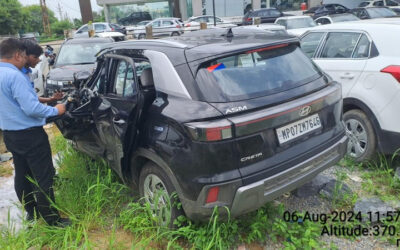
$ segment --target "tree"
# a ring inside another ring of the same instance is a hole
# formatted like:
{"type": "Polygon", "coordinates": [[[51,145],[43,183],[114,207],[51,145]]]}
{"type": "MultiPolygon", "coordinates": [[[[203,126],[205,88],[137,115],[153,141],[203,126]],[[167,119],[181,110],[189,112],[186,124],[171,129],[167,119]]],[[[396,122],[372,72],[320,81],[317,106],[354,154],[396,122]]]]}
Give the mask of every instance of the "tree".
{"type": "Polygon", "coordinates": [[[76,29],[80,28],[83,24],[81,19],[75,18],[73,20],[73,25],[75,29],[76,29]]]}
{"type": "Polygon", "coordinates": [[[104,12],[105,11],[101,10],[98,12],[93,11],[93,22],[105,22],[105,17],[104,12]]]}
{"type": "MultiPolygon", "coordinates": [[[[40,5],[29,5],[31,6],[26,6],[22,8],[22,12],[24,21],[24,25],[23,28],[24,32],[37,32],[42,33],[43,29],[42,14],[40,5]]],[[[47,9],[50,24],[57,22],[54,12],[49,9],[47,9]]]]}
{"type": "Polygon", "coordinates": [[[62,21],[58,21],[52,24],[51,23],[51,27],[52,33],[54,33],[58,35],[64,35],[64,30],[67,30],[73,28],[73,24],[68,20],[64,20],[62,21]]]}
{"type": "Polygon", "coordinates": [[[23,23],[23,19],[22,10],[21,12],[22,5],[17,1],[19,0],[0,0],[0,34],[5,35],[13,35],[17,34],[20,29],[22,28],[23,23]]]}

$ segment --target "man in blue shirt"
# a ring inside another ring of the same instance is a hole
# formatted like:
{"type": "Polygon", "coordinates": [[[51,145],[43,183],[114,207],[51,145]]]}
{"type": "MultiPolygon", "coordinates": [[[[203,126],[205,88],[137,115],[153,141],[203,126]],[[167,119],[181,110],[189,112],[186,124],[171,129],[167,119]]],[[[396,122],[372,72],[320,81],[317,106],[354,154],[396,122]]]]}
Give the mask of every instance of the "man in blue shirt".
{"type": "Polygon", "coordinates": [[[13,154],[13,158],[15,171],[15,189],[18,197],[25,209],[29,220],[33,220],[36,214],[42,216],[45,221],[50,225],[64,226],[69,224],[68,220],[60,218],[58,211],[50,205],[54,201],[53,182],[55,171],[52,161],[51,151],[47,135],[42,126],[44,125],[47,117],[62,115],[65,111],[65,104],[58,104],[54,107],[47,106],[40,103],[36,94],[30,83],[24,76],[20,70],[26,63],[27,59],[24,45],[20,40],[11,38],[3,41],[0,45],[0,129],[3,130],[4,141],[8,150],[13,154]],[[34,179],[38,186],[32,184],[27,177],[34,179]]]}
{"type": "MultiPolygon", "coordinates": [[[[21,40],[24,45],[26,48],[27,62],[25,66],[21,69],[22,73],[24,73],[25,77],[30,81],[33,88],[34,88],[34,80],[38,77],[42,77],[37,75],[35,77],[32,75],[32,71],[31,68],[35,68],[37,64],[41,61],[40,56],[43,52],[43,51],[42,47],[35,42],[31,40],[27,39],[23,39],[25,40],[21,40]]],[[[43,97],[39,97],[39,101],[42,103],[51,103],[59,100],[62,99],[63,95],[61,92],[56,92],[53,96],[49,98],[43,97]]]]}

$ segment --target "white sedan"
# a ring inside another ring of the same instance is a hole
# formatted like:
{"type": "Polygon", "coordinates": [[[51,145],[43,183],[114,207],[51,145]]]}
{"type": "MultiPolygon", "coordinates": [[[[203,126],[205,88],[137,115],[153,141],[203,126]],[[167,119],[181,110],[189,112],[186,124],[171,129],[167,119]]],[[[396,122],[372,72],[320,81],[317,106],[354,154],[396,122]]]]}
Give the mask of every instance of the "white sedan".
{"type": "Polygon", "coordinates": [[[400,146],[400,118],[398,114],[400,105],[400,51],[398,47],[400,43],[400,24],[374,23],[358,21],[356,22],[340,23],[315,27],[301,37],[301,46],[304,52],[313,59],[316,64],[331,77],[342,84],[343,106],[344,118],[349,138],[348,154],[360,162],[371,158],[375,151],[387,154],[393,154],[400,146]]]}
{"type": "MultiPolygon", "coordinates": [[[[190,31],[199,30],[200,28],[200,23],[207,23],[207,28],[215,27],[214,26],[214,20],[213,16],[207,15],[203,15],[205,16],[198,16],[189,18],[184,24],[184,31],[190,31]]],[[[216,17],[216,27],[223,28],[229,28],[238,26],[230,22],[224,20],[218,17],[216,17]]]]}
{"type": "Polygon", "coordinates": [[[276,19],[275,24],[281,25],[285,27],[286,27],[287,32],[292,35],[299,36],[301,35],[311,28],[316,26],[316,24],[313,19],[309,16],[284,16],[286,17],[281,17],[276,19]]]}

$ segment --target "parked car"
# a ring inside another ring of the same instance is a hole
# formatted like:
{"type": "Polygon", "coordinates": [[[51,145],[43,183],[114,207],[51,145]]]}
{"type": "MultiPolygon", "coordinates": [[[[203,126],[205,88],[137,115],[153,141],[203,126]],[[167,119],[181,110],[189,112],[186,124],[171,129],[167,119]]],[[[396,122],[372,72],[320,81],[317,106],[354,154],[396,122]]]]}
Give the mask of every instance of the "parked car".
{"type": "Polygon", "coordinates": [[[398,0],[386,0],[386,4],[383,0],[375,0],[371,1],[364,1],[360,3],[358,7],[371,7],[390,6],[400,6],[400,1],[398,0]]]}
{"type": "Polygon", "coordinates": [[[129,34],[133,34],[135,30],[144,29],[147,24],[151,22],[151,20],[145,20],[147,21],[142,21],[136,24],[137,25],[127,26],[126,29],[129,34]]]}
{"type": "MultiPolygon", "coordinates": [[[[104,38],[110,37],[114,39],[116,41],[121,41],[125,40],[125,34],[120,32],[116,31],[115,26],[116,28],[115,24],[106,23],[102,23],[98,22],[100,23],[93,23],[93,28],[95,32],[95,37],[99,37],[104,38]]],[[[87,24],[86,24],[82,26],[74,33],[74,38],[89,38],[89,28],[87,24]]]]}
{"type": "Polygon", "coordinates": [[[304,52],[313,59],[315,63],[335,80],[341,82],[344,100],[343,105],[344,119],[349,136],[348,154],[359,161],[369,159],[376,151],[386,154],[391,154],[400,147],[400,117],[396,115],[400,106],[400,55],[399,50],[395,49],[400,43],[400,26],[396,24],[358,22],[340,23],[324,26],[317,26],[301,37],[301,45],[304,52]]]}
{"type": "Polygon", "coordinates": [[[112,29],[111,31],[114,31],[119,32],[125,35],[127,35],[127,31],[125,27],[118,24],[116,24],[110,23],[110,25],[112,29]]]}
{"type": "Polygon", "coordinates": [[[315,7],[303,12],[306,15],[308,15],[315,19],[319,17],[329,15],[336,14],[340,14],[345,13],[349,11],[349,9],[344,6],[340,4],[325,4],[315,7]]]}
{"type": "Polygon", "coordinates": [[[113,39],[109,38],[82,38],[78,39],[70,39],[65,41],[61,46],[58,54],[46,78],[46,95],[51,96],[55,90],[59,90],[63,88],[72,88],[73,74],[82,70],[93,71],[96,59],[95,55],[101,50],[101,48],[109,43],[113,42],[113,39]]]}
{"type": "Polygon", "coordinates": [[[280,17],[285,16],[281,11],[275,8],[262,8],[264,9],[252,10],[248,11],[244,16],[242,21],[242,25],[249,25],[253,24],[253,19],[258,17],[259,18],[260,18],[261,23],[274,23],[276,19],[280,17]]]}
{"type": "MultiPolygon", "coordinates": [[[[208,28],[209,27],[214,27],[214,20],[213,16],[207,15],[202,16],[190,17],[184,24],[184,31],[190,31],[199,30],[200,28],[200,23],[207,23],[208,28]]],[[[235,27],[236,25],[230,22],[224,20],[218,17],[216,17],[216,27],[225,28],[235,27]]]]}
{"type": "Polygon", "coordinates": [[[350,13],[346,13],[344,14],[336,14],[327,16],[323,16],[316,19],[315,18],[315,22],[319,25],[323,25],[341,22],[345,22],[356,21],[360,20],[358,17],[350,13]]]}
{"type": "Polygon", "coordinates": [[[311,28],[316,26],[317,25],[311,17],[307,16],[288,16],[286,17],[281,17],[277,19],[276,18],[275,24],[281,25],[285,27],[288,33],[297,36],[299,36],[311,28]]]}
{"type": "Polygon", "coordinates": [[[128,25],[135,25],[140,22],[143,21],[148,20],[152,20],[152,18],[149,12],[144,11],[140,11],[138,12],[134,12],[129,15],[129,16],[119,19],[118,22],[119,24],[127,26],[128,25]]]}
{"type": "Polygon", "coordinates": [[[29,33],[25,33],[20,35],[20,38],[23,39],[27,39],[31,40],[35,42],[40,42],[39,39],[40,41],[40,36],[38,32],[31,32],[29,33]]]}
{"type": "Polygon", "coordinates": [[[274,23],[270,24],[268,22],[268,24],[250,25],[236,27],[235,30],[246,29],[259,30],[257,31],[261,30],[274,33],[277,34],[288,34],[285,27],[281,25],[275,24],[274,23]]]}
{"type": "Polygon", "coordinates": [[[366,7],[364,8],[356,8],[349,11],[351,13],[357,16],[358,18],[363,19],[386,18],[387,17],[395,17],[399,16],[396,13],[396,12],[389,8],[385,7],[366,7]]]}
{"type": "Polygon", "coordinates": [[[229,208],[232,217],[255,210],[271,200],[309,181],[320,172],[338,162],[345,153],[347,142],[341,112],[342,102],[340,84],[329,80],[300,49],[298,39],[288,35],[278,35],[267,32],[233,28],[202,30],[167,39],[135,41],[114,44],[105,49],[98,55],[96,72],[76,91],[74,103],[69,103],[70,114],[55,122],[65,137],[72,140],[78,149],[94,157],[101,157],[107,160],[118,175],[144,198],[161,218],[163,224],[172,224],[173,219],[184,211],[189,218],[197,220],[209,218],[216,206],[220,208],[221,216],[228,214],[224,207],[229,208]],[[168,199],[173,193],[177,194],[183,210],[172,205],[176,199],[168,203],[168,199]]]}
{"type": "MultiPolygon", "coordinates": [[[[158,18],[148,23],[146,26],[152,26],[153,37],[179,36],[179,35],[183,34],[184,30],[183,29],[183,22],[178,18],[158,18]]],[[[145,39],[146,37],[146,31],[145,26],[141,26],[134,30],[133,33],[134,37],[138,39],[145,39]]]]}

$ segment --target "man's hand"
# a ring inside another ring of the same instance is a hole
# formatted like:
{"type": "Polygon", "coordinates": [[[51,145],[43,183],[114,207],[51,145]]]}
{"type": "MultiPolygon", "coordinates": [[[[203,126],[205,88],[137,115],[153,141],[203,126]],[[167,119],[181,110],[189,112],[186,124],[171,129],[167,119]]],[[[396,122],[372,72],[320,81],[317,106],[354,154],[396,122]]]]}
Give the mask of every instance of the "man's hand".
{"type": "Polygon", "coordinates": [[[58,104],[54,107],[57,108],[58,112],[58,115],[61,115],[65,113],[66,109],[66,105],[64,104],[58,104]]]}
{"type": "Polygon", "coordinates": [[[61,100],[64,96],[64,94],[62,92],[58,91],[56,92],[55,92],[51,98],[52,101],[56,101],[61,100]]]}

